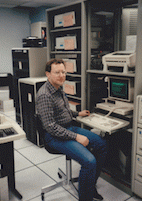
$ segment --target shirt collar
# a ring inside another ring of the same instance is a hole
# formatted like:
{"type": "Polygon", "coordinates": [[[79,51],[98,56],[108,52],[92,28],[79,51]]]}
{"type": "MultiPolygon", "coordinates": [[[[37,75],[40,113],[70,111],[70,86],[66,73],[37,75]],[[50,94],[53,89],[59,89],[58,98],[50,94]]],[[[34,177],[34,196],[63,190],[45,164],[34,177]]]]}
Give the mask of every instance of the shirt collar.
{"type": "Polygon", "coordinates": [[[60,89],[56,89],[49,81],[48,79],[47,81],[49,88],[51,94],[56,93],[58,91],[62,91],[63,89],[63,87],[62,86],[58,88],[60,89]]]}

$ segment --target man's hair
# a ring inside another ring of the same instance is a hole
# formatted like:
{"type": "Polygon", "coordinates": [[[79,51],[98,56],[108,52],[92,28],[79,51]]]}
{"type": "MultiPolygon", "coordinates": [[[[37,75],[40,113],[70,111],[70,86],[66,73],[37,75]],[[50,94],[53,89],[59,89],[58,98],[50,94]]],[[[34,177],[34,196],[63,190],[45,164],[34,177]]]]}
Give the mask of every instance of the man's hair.
{"type": "Polygon", "coordinates": [[[54,59],[56,58],[52,59],[46,63],[46,66],[45,71],[50,72],[51,72],[51,65],[54,64],[63,64],[65,67],[65,62],[61,59],[54,59]]]}

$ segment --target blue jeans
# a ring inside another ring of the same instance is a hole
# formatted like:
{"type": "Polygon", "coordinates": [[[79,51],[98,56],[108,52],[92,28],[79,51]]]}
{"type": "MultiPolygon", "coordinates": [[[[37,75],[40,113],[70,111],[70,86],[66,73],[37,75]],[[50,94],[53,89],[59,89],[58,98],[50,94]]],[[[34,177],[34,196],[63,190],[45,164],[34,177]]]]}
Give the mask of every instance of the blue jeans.
{"type": "Polygon", "coordinates": [[[92,201],[94,196],[95,185],[99,176],[100,176],[101,170],[105,160],[105,158],[107,151],[107,144],[105,140],[96,134],[92,133],[92,132],[82,128],[74,126],[71,126],[67,128],[67,129],[79,134],[81,134],[85,136],[89,139],[89,145],[86,147],[74,140],[64,140],[60,138],[54,137],[47,133],[45,135],[45,140],[51,148],[53,148],[62,153],[68,156],[78,162],[81,166],[81,168],[79,176],[79,201],[92,201]]]}

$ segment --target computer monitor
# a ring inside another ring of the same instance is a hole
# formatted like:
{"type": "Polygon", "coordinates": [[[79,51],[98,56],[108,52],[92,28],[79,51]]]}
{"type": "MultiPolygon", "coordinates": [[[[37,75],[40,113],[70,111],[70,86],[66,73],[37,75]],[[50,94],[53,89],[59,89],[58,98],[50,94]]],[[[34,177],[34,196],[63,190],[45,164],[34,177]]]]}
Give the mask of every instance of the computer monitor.
{"type": "Polygon", "coordinates": [[[133,78],[114,77],[110,76],[109,78],[108,76],[108,98],[110,99],[114,99],[128,102],[132,102],[133,100],[134,86],[134,82],[133,78]]]}

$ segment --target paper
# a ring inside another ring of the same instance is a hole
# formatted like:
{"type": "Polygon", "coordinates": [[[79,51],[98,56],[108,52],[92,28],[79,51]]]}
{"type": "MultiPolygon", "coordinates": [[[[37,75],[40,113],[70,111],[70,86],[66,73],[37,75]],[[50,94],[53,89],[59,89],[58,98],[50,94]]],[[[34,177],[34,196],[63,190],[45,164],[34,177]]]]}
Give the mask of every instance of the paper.
{"type": "Polygon", "coordinates": [[[64,45],[65,49],[66,50],[74,50],[75,48],[74,43],[74,39],[65,39],[64,42],[65,47],[64,45]]]}
{"type": "Polygon", "coordinates": [[[128,35],[130,36],[126,36],[126,51],[136,51],[136,46],[137,36],[135,35],[128,35]]]}
{"type": "Polygon", "coordinates": [[[71,95],[75,95],[76,93],[76,83],[74,82],[69,81],[65,81],[64,86],[64,92],[71,95]]]}
{"type": "Polygon", "coordinates": [[[64,37],[64,46],[65,50],[73,50],[77,48],[76,40],[76,36],[67,36],[69,37],[64,37]]]}
{"type": "Polygon", "coordinates": [[[59,14],[61,15],[55,15],[54,20],[54,27],[59,27],[63,26],[63,14],[59,14]]]}
{"type": "Polygon", "coordinates": [[[63,16],[63,23],[64,27],[73,26],[73,15],[71,14],[69,15],[65,16],[67,15],[63,16]]]}
{"type": "Polygon", "coordinates": [[[63,16],[63,25],[64,27],[73,26],[75,23],[75,12],[68,12],[70,13],[65,13],[63,16]]]}
{"type": "Polygon", "coordinates": [[[54,48],[58,49],[73,50],[77,48],[76,41],[76,36],[68,36],[70,37],[66,36],[68,37],[64,36],[66,37],[57,37],[56,40],[56,47],[54,48]]]}
{"type": "Polygon", "coordinates": [[[76,64],[76,60],[66,59],[64,59],[66,66],[66,70],[68,73],[72,73],[77,72],[76,64]]]}
{"type": "Polygon", "coordinates": [[[56,47],[54,48],[59,49],[64,49],[64,37],[57,37],[56,40],[56,47]]]}
{"type": "Polygon", "coordinates": [[[74,86],[73,85],[65,84],[65,91],[64,89],[65,93],[72,95],[74,95],[74,86]]]}
{"type": "Polygon", "coordinates": [[[69,73],[74,73],[74,66],[72,62],[67,62],[65,63],[66,65],[66,71],[69,73]]]}

